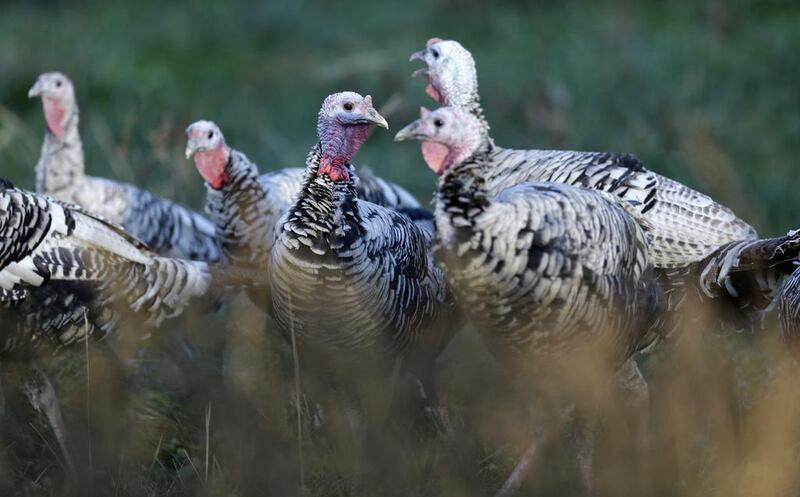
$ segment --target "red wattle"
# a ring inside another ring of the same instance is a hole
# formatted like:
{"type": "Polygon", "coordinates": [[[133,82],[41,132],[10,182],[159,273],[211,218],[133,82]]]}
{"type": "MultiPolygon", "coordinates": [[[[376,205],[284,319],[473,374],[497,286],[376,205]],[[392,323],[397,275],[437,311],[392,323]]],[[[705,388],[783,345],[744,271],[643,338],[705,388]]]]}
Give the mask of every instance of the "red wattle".
{"type": "Polygon", "coordinates": [[[226,149],[222,148],[197,152],[194,157],[196,167],[205,181],[215,189],[219,189],[226,184],[229,179],[226,171],[226,167],[228,160],[228,153],[226,149]]]}
{"type": "Polygon", "coordinates": [[[61,139],[63,135],[62,122],[66,112],[66,108],[62,106],[60,101],[49,97],[43,97],[43,107],[47,126],[51,133],[56,136],[56,138],[61,139]]]}
{"type": "Polygon", "coordinates": [[[344,180],[348,182],[350,178],[347,166],[343,164],[338,164],[331,162],[322,162],[319,166],[317,176],[326,175],[334,182],[344,180]]]}
{"type": "Polygon", "coordinates": [[[431,170],[433,170],[437,175],[441,175],[447,167],[446,161],[450,151],[448,147],[440,143],[423,141],[421,146],[423,158],[431,170]]]}
{"type": "Polygon", "coordinates": [[[442,105],[444,105],[443,98],[441,94],[436,88],[430,80],[426,88],[426,93],[433,99],[442,105]]]}

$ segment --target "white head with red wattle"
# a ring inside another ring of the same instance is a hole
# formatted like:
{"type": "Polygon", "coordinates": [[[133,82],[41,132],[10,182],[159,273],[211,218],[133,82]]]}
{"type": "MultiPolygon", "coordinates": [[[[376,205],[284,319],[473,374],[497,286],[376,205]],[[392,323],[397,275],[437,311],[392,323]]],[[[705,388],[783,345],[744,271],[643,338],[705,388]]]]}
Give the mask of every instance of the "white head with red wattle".
{"type": "Polygon", "coordinates": [[[441,105],[452,107],[468,107],[478,100],[478,86],[476,66],[472,54],[458,42],[453,40],[444,40],[440,38],[430,38],[426,44],[426,48],[411,55],[410,60],[422,60],[427,67],[415,71],[414,75],[427,75],[428,83],[426,90],[427,94],[441,105]]]}
{"type": "Polygon", "coordinates": [[[221,189],[229,180],[227,168],[231,152],[219,127],[213,121],[199,120],[186,128],[187,143],[185,151],[187,160],[193,158],[197,169],[206,182],[214,189],[221,189]]]}
{"type": "Polygon", "coordinates": [[[423,107],[420,111],[420,118],[399,131],[395,137],[395,141],[418,140],[422,142],[422,155],[428,166],[438,175],[443,174],[449,167],[462,163],[475,154],[487,141],[486,135],[479,119],[467,110],[454,107],[444,107],[431,111],[423,107]]]}
{"type": "Polygon", "coordinates": [[[40,97],[42,100],[44,113],[47,127],[51,134],[59,140],[63,139],[67,125],[77,114],[77,109],[73,84],[67,76],[60,72],[48,72],[40,75],[28,93],[28,98],[40,97]]]}

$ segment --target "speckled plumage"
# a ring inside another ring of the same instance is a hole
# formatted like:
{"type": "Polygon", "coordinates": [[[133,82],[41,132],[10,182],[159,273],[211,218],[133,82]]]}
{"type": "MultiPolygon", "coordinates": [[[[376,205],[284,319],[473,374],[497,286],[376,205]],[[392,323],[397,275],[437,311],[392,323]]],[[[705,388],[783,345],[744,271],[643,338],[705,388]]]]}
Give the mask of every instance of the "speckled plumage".
{"type": "Polygon", "coordinates": [[[71,345],[90,337],[96,341],[108,335],[117,325],[119,316],[113,305],[90,285],[83,282],[61,281],[51,281],[40,287],[23,289],[24,297],[16,299],[8,297],[5,290],[0,290],[0,321],[6,326],[0,339],[0,356],[12,354],[17,358],[36,353],[41,349],[53,349],[71,345]]]}
{"type": "Polygon", "coordinates": [[[65,75],[58,73],[46,73],[41,76],[31,91],[30,96],[39,96],[51,106],[56,99],[62,106],[64,114],[58,125],[58,133],[54,132],[49,118],[39,161],[36,166],[36,190],[59,200],[79,205],[89,211],[102,216],[111,222],[120,225],[161,255],[210,262],[218,260],[219,252],[215,242],[213,224],[198,213],[131,185],[103,178],[98,178],[85,175],[83,149],[79,132],[79,113],[71,82],[65,75]]]}
{"type": "MultiPolygon", "coordinates": [[[[647,233],[649,257],[652,265],[659,268],[671,268],[682,267],[705,258],[721,245],[735,241],[756,239],[756,231],[735,215],[731,210],[705,195],[677,182],[648,170],[633,155],[605,153],[535,150],[515,150],[499,147],[490,139],[492,145],[488,156],[491,166],[486,179],[488,189],[496,194],[515,184],[530,181],[556,182],[606,191],[632,203],[653,228],[647,233]]],[[[454,40],[431,39],[426,49],[411,57],[423,59],[428,66],[429,93],[442,104],[467,109],[480,119],[488,136],[489,127],[480,104],[475,63],[470,53],[454,40]]]]}
{"type": "Polygon", "coordinates": [[[60,203],[44,196],[22,191],[5,182],[0,189],[0,302],[5,316],[17,315],[16,333],[26,333],[25,337],[7,335],[3,337],[6,348],[22,342],[48,341],[57,345],[68,345],[86,336],[82,321],[85,311],[89,319],[89,333],[99,338],[110,332],[116,322],[115,312],[128,310],[137,314],[145,325],[154,326],[182,312],[192,299],[205,296],[212,285],[207,263],[157,257],[123,230],[75,206],[60,203]]]}
{"type": "Polygon", "coordinates": [[[659,291],[648,273],[647,244],[644,232],[631,215],[615,198],[601,193],[559,184],[530,182],[511,187],[496,195],[487,190],[485,176],[492,166],[486,143],[471,159],[452,166],[441,176],[435,200],[435,218],[439,236],[436,252],[463,309],[477,322],[491,350],[501,358],[513,357],[524,362],[535,362],[537,358],[567,357],[576,347],[595,342],[599,352],[606,349],[613,357],[609,359],[618,366],[635,351],[644,332],[654,323],[659,291]]]}

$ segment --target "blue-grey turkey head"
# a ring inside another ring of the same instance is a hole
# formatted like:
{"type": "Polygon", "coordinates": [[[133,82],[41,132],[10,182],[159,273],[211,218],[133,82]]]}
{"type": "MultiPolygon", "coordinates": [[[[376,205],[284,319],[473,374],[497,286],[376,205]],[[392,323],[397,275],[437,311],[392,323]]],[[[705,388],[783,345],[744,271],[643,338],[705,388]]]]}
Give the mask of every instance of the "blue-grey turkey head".
{"type": "Polygon", "coordinates": [[[317,172],[318,176],[325,175],[333,181],[350,180],[349,165],[356,153],[367,139],[370,125],[375,125],[388,129],[388,124],[373,106],[371,96],[363,97],[357,93],[348,91],[333,94],[327,97],[324,101],[319,112],[317,129],[321,150],[321,159],[317,172]]]}

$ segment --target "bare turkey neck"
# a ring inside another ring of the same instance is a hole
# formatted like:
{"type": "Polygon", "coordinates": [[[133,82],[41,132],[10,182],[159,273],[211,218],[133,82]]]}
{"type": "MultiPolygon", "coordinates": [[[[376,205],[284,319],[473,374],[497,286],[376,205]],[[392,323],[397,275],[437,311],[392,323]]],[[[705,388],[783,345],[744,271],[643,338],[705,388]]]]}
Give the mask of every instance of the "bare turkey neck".
{"type": "Polygon", "coordinates": [[[84,154],[78,128],[79,119],[77,109],[73,109],[71,114],[64,126],[62,135],[60,139],[49,131],[46,132],[39,161],[36,167],[36,187],[38,192],[52,194],[57,197],[60,192],[78,187],[84,177],[84,154]]]}
{"type": "Polygon", "coordinates": [[[321,136],[321,146],[322,152],[317,173],[318,177],[325,174],[333,181],[350,181],[349,164],[361,146],[366,140],[368,133],[368,125],[352,125],[350,126],[338,126],[333,129],[324,127],[321,136]]]}

